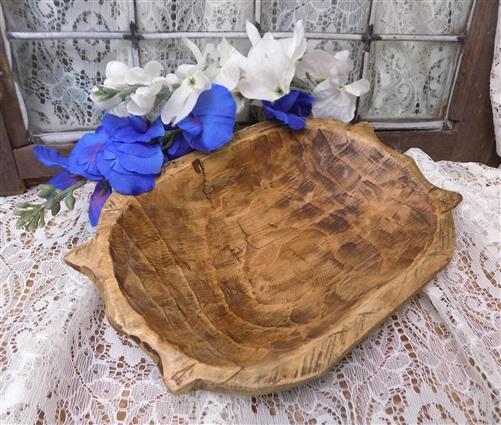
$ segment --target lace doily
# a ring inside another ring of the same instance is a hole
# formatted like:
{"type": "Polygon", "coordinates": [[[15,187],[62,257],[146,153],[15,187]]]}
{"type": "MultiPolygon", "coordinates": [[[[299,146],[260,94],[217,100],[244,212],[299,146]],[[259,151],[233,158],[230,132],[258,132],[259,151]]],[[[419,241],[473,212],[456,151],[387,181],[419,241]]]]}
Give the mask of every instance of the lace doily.
{"type": "Polygon", "coordinates": [[[425,289],[399,310],[323,377],[293,390],[256,397],[229,395],[198,391],[176,398],[166,391],[157,368],[134,342],[116,332],[105,317],[100,296],[92,283],[63,263],[62,258],[66,252],[92,236],[84,206],[91,189],[81,190],[75,211],[63,211],[44,229],[31,234],[15,228],[14,205],[22,200],[36,200],[34,189],[21,196],[0,198],[0,279],[1,285],[0,318],[2,384],[0,391],[0,421],[5,424],[36,423],[63,423],[276,424],[395,424],[454,423],[492,424],[501,422],[498,390],[501,377],[500,289],[501,283],[499,253],[501,249],[500,197],[501,171],[476,164],[436,163],[419,150],[410,150],[409,155],[414,158],[427,178],[438,186],[461,193],[465,199],[456,209],[457,247],[450,265],[427,285],[425,289]]]}

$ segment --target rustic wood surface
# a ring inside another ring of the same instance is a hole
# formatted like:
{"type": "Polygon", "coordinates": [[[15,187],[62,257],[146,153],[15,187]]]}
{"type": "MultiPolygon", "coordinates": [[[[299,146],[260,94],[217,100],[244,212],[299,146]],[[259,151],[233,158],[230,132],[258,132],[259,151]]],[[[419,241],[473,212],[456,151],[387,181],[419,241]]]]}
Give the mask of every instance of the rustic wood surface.
{"type": "Polygon", "coordinates": [[[109,320],[119,330],[131,336],[157,361],[169,390],[177,394],[198,388],[257,394],[287,388],[320,376],[446,265],[452,256],[455,241],[452,209],[462,200],[459,194],[438,189],[426,181],[412,160],[379,143],[368,123],[349,126],[333,121],[310,120],[305,130],[295,133],[275,123],[261,123],[240,132],[230,144],[212,155],[191,154],[167,166],[153,191],[134,198],[114,194],[105,206],[96,238],[68,254],[65,261],[94,280],[103,295],[109,320]]]}

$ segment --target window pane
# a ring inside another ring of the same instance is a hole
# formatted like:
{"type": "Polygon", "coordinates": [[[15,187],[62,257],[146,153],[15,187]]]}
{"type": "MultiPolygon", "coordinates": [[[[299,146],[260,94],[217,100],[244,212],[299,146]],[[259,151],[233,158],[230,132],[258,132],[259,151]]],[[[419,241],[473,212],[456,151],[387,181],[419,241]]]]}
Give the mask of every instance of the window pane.
{"type": "Polygon", "coordinates": [[[54,0],[8,0],[2,3],[8,31],[34,31],[39,32],[62,31],[124,31],[128,29],[130,19],[126,1],[116,0],[97,1],[93,0],[74,0],[70,1],[54,0]]]}
{"type": "Polygon", "coordinates": [[[254,0],[185,0],[181,1],[169,0],[152,0],[148,1],[136,0],[136,6],[139,30],[146,32],[161,32],[180,31],[184,32],[203,31],[244,31],[246,19],[253,21],[254,5],[254,0]]]}
{"type": "Polygon", "coordinates": [[[91,88],[104,79],[104,73],[107,61],[116,59],[128,62],[130,43],[122,40],[43,40],[35,41],[13,40],[11,43],[15,67],[21,87],[28,114],[30,131],[34,133],[85,129],[95,127],[102,113],[98,111],[88,96],[91,88]]]}
{"type": "Polygon", "coordinates": [[[291,31],[296,20],[303,19],[305,26],[307,32],[359,33],[363,33],[367,28],[370,0],[333,1],[329,0],[261,0],[262,4],[261,23],[264,30],[269,31],[291,31]]]}
{"type": "Polygon", "coordinates": [[[380,120],[425,119],[438,119],[443,118],[460,46],[456,43],[432,42],[409,42],[381,41],[372,43],[369,62],[369,73],[368,77],[371,82],[371,91],[363,97],[361,104],[361,116],[366,119],[380,120]]]}
{"type": "Polygon", "coordinates": [[[374,30],[376,33],[417,34],[459,34],[464,31],[470,9],[473,0],[414,0],[410,1],[394,0],[374,0],[374,30]]]}

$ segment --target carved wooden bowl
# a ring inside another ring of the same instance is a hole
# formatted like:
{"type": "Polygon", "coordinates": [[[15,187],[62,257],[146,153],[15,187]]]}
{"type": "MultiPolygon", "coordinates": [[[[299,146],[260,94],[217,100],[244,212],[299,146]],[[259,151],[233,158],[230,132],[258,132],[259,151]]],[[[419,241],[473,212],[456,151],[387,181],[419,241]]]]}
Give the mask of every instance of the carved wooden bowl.
{"type": "Polygon", "coordinates": [[[178,394],[198,387],[257,394],[288,388],[321,375],[450,261],[455,241],[451,209],[461,201],[459,194],[438,189],[425,180],[412,160],[380,144],[368,123],[349,126],[333,121],[310,120],[303,131],[293,132],[275,123],[260,123],[237,134],[233,142],[213,155],[191,154],[166,166],[153,191],[133,198],[114,194],[105,205],[96,238],[68,254],[66,261],[96,282],[104,298],[107,314],[114,327],[132,337],[158,363],[169,391],[178,394]]]}

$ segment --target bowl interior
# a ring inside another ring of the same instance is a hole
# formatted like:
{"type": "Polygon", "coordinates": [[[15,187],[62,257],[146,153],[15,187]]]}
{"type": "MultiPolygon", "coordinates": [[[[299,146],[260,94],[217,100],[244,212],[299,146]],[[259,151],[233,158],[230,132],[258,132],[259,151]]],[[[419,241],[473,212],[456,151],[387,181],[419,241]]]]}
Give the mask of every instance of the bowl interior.
{"type": "Polygon", "coordinates": [[[193,358],[211,365],[234,364],[244,366],[280,358],[290,352],[304,349],[309,342],[326,336],[348,311],[355,308],[375,290],[394,278],[411,265],[432,240],[437,224],[433,205],[427,192],[406,167],[384,150],[359,140],[353,142],[344,131],[287,133],[276,131],[261,137],[245,140],[179,169],[161,181],[153,191],[132,200],[112,229],[110,242],[115,275],[124,294],[134,309],[144,316],[149,326],[163,339],[193,358]]]}

